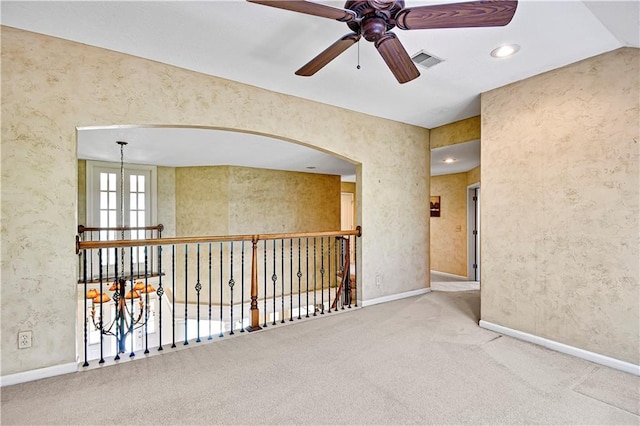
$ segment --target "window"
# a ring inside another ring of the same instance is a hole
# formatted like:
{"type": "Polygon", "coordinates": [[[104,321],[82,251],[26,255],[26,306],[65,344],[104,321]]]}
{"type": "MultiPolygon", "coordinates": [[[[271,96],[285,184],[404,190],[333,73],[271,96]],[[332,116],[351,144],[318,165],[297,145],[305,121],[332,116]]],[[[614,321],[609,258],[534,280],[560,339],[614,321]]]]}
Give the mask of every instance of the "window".
{"type": "MultiPolygon", "coordinates": [[[[156,225],[156,166],[124,165],[124,181],[121,182],[120,163],[107,163],[87,161],[86,187],[87,191],[87,227],[111,228],[124,226],[129,227],[140,227],[156,225]],[[124,215],[121,207],[124,202],[124,215]]],[[[133,250],[125,250],[125,257],[116,255],[116,249],[105,250],[102,254],[102,261],[93,258],[93,279],[97,278],[100,262],[105,277],[113,276],[116,270],[120,271],[124,262],[126,275],[130,275],[131,263],[137,276],[144,273],[145,248],[141,247],[133,250]]],[[[96,240],[143,239],[150,237],[149,231],[139,230],[127,231],[103,230],[93,235],[84,238],[96,240]]],[[[153,270],[154,259],[151,253],[147,253],[148,270],[153,270]]]]}

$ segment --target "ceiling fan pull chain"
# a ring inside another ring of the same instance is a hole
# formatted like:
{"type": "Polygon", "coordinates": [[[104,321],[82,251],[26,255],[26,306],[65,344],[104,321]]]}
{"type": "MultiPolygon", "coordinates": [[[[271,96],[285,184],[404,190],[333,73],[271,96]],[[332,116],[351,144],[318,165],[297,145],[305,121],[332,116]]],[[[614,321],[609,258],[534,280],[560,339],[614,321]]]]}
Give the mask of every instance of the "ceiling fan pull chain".
{"type": "Polygon", "coordinates": [[[357,46],[357,67],[355,67],[359,70],[361,68],[360,63],[360,39],[358,39],[357,46]]]}

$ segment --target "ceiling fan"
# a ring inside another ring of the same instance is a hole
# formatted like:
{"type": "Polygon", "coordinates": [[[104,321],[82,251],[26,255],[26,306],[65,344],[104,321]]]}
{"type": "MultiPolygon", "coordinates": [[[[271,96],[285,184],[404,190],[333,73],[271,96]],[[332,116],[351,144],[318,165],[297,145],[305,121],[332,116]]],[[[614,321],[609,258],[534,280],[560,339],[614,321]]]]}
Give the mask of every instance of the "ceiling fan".
{"type": "Polygon", "coordinates": [[[303,77],[313,75],[361,38],[374,43],[376,48],[400,84],[416,79],[420,74],[408,53],[391,29],[397,27],[404,30],[425,29],[506,26],[511,21],[517,8],[517,0],[492,0],[421,6],[406,8],[404,0],[347,0],[343,8],[302,0],[246,0],[250,2],[336,20],[347,24],[351,31],[315,57],[294,73],[303,77]]]}

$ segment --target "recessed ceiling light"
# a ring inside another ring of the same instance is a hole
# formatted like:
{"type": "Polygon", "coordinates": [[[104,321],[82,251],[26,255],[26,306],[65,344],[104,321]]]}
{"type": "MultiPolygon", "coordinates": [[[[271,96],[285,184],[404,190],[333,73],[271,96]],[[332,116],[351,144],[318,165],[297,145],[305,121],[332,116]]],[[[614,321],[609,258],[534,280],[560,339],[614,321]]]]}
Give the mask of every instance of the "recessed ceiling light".
{"type": "Polygon", "coordinates": [[[453,163],[457,161],[455,158],[447,158],[443,160],[441,160],[445,163],[453,163]]]}
{"type": "Polygon", "coordinates": [[[514,54],[519,50],[520,46],[516,44],[506,44],[508,45],[503,45],[498,47],[491,51],[491,56],[495,58],[502,58],[510,56],[514,54]]]}

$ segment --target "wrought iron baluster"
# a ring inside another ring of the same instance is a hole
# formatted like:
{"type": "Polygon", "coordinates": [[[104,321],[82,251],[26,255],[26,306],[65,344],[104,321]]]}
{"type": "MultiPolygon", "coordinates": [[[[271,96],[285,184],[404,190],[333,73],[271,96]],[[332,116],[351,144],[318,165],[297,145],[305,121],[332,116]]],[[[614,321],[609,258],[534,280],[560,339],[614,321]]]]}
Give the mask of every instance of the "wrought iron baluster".
{"type": "Polygon", "coordinates": [[[200,243],[198,243],[196,247],[197,249],[196,270],[197,280],[195,288],[196,292],[196,301],[197,299],[196,312],[197,321],[196,323],[197,335],[196,342],[199,343],[201,342],[200,335],[200,293],[202,286],[200,280],[200,243]]]}
{"type": "Polygon", "coordinates": [[[149,309],[149,291],[148,276],[149,278],[148,269],[148,246],[144,246],[144,262],[145,284],[145,301],[144,314],[145,320],[144,324],[145,332],[145,349],[144,354],[149,354],[148,345],[148,331],[149,309]]]}
{"type": "MultiPolygon", "coordinates": [[[[149,257],[150,258],[149,260],[150,270],[149,275],[152,276],[154,275],[154,255],[153,248],[150,252],[149,257]]],[[[149,231],[147,237],[144,237],[149,239],[153,238],[153,231],[149,231]]]]}
{"type": "Polygon", "coordinates": [[[83,258],[83,271],[84,301],[84,360],[83,367],[89,366],[88,359],[88,323],[87,308],[88,310],[87,301],[88,282],[87,275],[87,250],[84,250],[82,258],[83,258]]]}
{"type": "Polygon", "coordinates": [[[358,307],[358,285],[357,264],[357,236],[354,236],[354,277],[355,281],[354,288],[355,303],[355,307],[358,307]]]}
{"type": "Polygon", "coordinates": [[[340,265],[341,269],[342,281],[347,283],[347,288],[345,289],[343,285],[341,296],[341,310],[345,310],[345,298],[348,291],[348,274],[345,278],[345,249],[344,238],[342,235],[340,238],[340,265]]]}
{"type": "Polygon", "coordinates": [[[337,236],[334,240],[334,252],[335,264],[334,262],[335,268],[335,286],[336,290],[335,299],[336,304],[335,305],[334,310],[338,310],[338,305],[340,302],[340,297],[339,293],[340,289],[340,283],[338,277],[341,268],[339,259],[340,255],[338,243],[338,239],[337,236]]]}
{"type": "MultiPolygon", "coordinates": [[[[116,354],[113,360],[119,360],[120,358],[119,353],[120,355],[120,339],[124,338],[120,335],[120,324],[119,319],[120,314],[119,303],[120,298],[119,285],[120,280],[117,259],[118,259],[118,251],[117,247],[114,251],[114,256],[116,260],[114,263],[114,282],[116,289],[113,295],[113,298],[115,306],[115,318],[114,323],[116,326],[115,332],[116,342],[116,354]]],[[[125,248],[121,248],[121,252],[122,254],[125,248]]],[[[123,269],[121,273],[124,277],[124,269],[123,269]]],[[[124,268],[124,262],[121,266],[124,268]]]]}
{"type": "MultiPolygon", "coordinates": [[[[104,316],[103,305],[105,303],[100,303],[100,318],[99,322],[100,342],[100,357],[99,364],[103,364],[105,361],[103,356],[104,332],[104,316]]],[[[102,302],[103,284],[103,278],[102,255],[102,249],[99,249],[98,255],[100,264],[99,271],[99,284],[100,292],[99,290],[100,298],[101,302],[102,302]]],[[[93,307],[95,302],[92,302],[93,307]]]]}
{"type": "MultiPolygon", "coordinates": [[[[98,260],[100,264],[99,268],[100,268],[99,274],[101,274],[101,271],[103,267],[102,258],[100,257],[102,254],[103,253],[99,252],[99,258],[98,260]]],[[[106,259],[107,269],[108,269],[109,261],[110,261],[109,256],[109,251],[110,250],[106,249],[106,259]]],[[[115,262],[116,264],[117,262],[117,258],[115,262]]],[[[108,274],[108,270],[107,271],[108,274]]]]}
{"type": "MultiPolygon", "coordinates": [[[[153,276],[153,252],[152,250],[148,253],[149,261],[149,269],[145,268],[145,276],[153,276]]],[[[151,231],[143,230],[144,239],[149,239],[153,238],[153,232],[151,231]]],[[[146,251],[146,246],[145,249],[146,251]]]]}
{"type": "Polygon", "coordinates": [[[291,237],[290,242],[290,295],[290,321],[293,321],[293,240],[291,237]]]}
{"type": "Polygon", "coordinates": [[[162,342],[162,328],[163,324],[162,315],[163,296],[164,292],[162,277],[162,246],[158,246],[157,250],[158,262],[158,272],[159,284],[158,289],[156,292],[158,300],[158,308],[159,312],[158,319],[158,327],[159,331],[158,338],[159,344],[158,351],[163,351],[162,342]]]}
{"type": "Polygon", "coordinates": [[[131,286],[131,306],[130,319],[131,321],[128,327],[128,331],[131,336],[131,350],[130,357],[135,357],[135,344],[134,337],[135,339],[134,326],[135,322],[134,315],[134,302],[135,298],[134,282],[134,275],[133,252],[134,247],[130,247],[130,272],[131,276],[130,280],[131,286]]]}
{"type": "Polygon", "coordinates": [[[241,332],[245,332],[244,323],[244,286],[245,282],[244,280],[245,258],[245,243],[244,239],[241,243],[241,332]]]}
{"type": "Polygon", "coordinates": [[[233,304],[233,291],[235,283],[233,273],[233,257],[234,253],[233,242],[232,240],[230,243],[230,279],[228,284],[230,288],[230,335],[234,335],[234,331],[233,304]]]}
{"type": "Polygon", "coordinates": [[[325,237],[321,237],[321,271],[320,269],[321,277],[321,305],[322,303],[321,315],[324,315],[324,277],[325,273],[324,250],[324,245],[325,237]]]}
{"type": "Polygon", "coordinates": [[[212,243],[209,243],[208,260],[208,271],[209,287],[208,285],[209,290],[208,311],[208,330],[209,334],[208,336],[208,340],[213,340],[212,333],[212,243]]]}
{"type": "Polygon", "coordinates": [[[172,275],[172,344],[172,348],[176,347],[175,329],[176,331],[175,322],[175,315],[176,311],[175,307],[175,303],[176,295],[175,297],[176,287],[176,276],[175,253],[175,243],[172,247],[172,263],[171,267],[172,275]]]}
{"type": "Polygon", "coordinates": [[[304,240],[306,240],[306,290],[306,309],[305,307],[306,314],[305,318],[309,318],[309,264],[309,239],[308,237],[304,240]]]}
{"type": "Polygon", "coordinates": [[[316,237],[314,237],[313,240],[313,287],[314,291],[313,300],[313,316],[317,316],[316,312],[317,296],[316,298],[317,276],[317,258],[316,237]]]}
{"type": "Polygon", "coordinates": [[[276,269],[276,241],[274,238],[273,243],[273,273],[271,278],[273,283],[273,314],[272,312],[273,320],[272,325],[276,325],[276,284],[277,280],[276,269]]]}
{"type": "Polygon", "coordinates": [[[284,318],[285,314],[285,278],[284,262],[285,264],[284,255],[284,239],[281,239],[281,278],[282,276],[281,283],[281,323],[285,322],[284,318]]]}
{"type": "MultiPolygon", "coordinates": [[[[140,259],[138,258],[140,253],[139,250],[139,248],[136,248],[137,256],[137,260],[136,264],[137,274],[136,278],[140,278],[141,274],[140,273],[140,259]]],[[[130,240],[132,238],[131,235],[129,236],[130,240]]],[[[137,235],[137,232],[136,233],[137,235]]]]}
{"type": "Polygon", "coordinates": [[[331,252],[331,245],[332,239],[331,237],[327,237],[328,245],[328,256],[327,254],[328,262],[328,277],[329,275],[328,284],[328,313],[331,313],[331,304],[332,306],[331,297],[331,259],[332,261],[331,252]]]}
{"type": "Polygon", "coordinates": [[[351,275],[351,244],[352,236],[347,236],[347,243],[345,249],[347,252],[346,257],[349,261],[345,261],[346,272],[347,276],[348,300],[348,308],[351,309],[352,297],[351,292],[352,288],[351,275]]]}
{"type": "Polygon", "coordinates": [[[267,327],[267,301],[268,297],[267,290],[267,242],[268,241],[264,240],[264,262],[263,260],[264,268],[264,314],[263,312],[264,318],[264,322],[263,327],[267,327]]]}
{"type": "Polygon", "coordinates": [[[224,243],[220,242],[220,252],[219,256],[220,266],[220,310],[219,333],[219,337],[224,337],[223,330],[224,323],[223,320],[223,244],[224,243]]]}
{"type": "Polygon", "coordinates": [[[185,288],[185,298],[184,307],[185,311],[184,318],[184,340],[183,345],[185,346],[189,344],[188,339],[188,244],[185,244],[185,284],[184,282],[185,288]]]}
{"type": "Polygon", "coordinates": [[[298,280],[298,318],[300,321],[301,317],[301,279],[302,275],[301,268],[301,240],[302,239],[298,238],[298,270],[297,274],[298,280]]]}
{"type": "MultiPolygon", "coordinates": [[[[91,280],[93,280],[94,274],[94,269],[93,271],[94,263],[94,250],[90,250],[90,263],[89,261],[90,268],[90,272],[89,276],[91,280]]],[[[90,235],[90,241],[93,241],[93,232],[91,232],[90,235]]]]}
{"type": "MultiPolygon", "coordinates": [[[[125,353],[125,340],[126,338],[124,330],[125,326],[126,303],[124,289],[124,284],[126,281],[124,264],[125,248],[120,248],[122,272],[118,270],[117,267],[118,261],[115,262],[117,268],[114,268],[115,274],[115,282],[114,280],[115,289],[113,296],[115,307],[115,328],[116,346],[115,350],[116,354],[114,360],[120,360],[120,353],[125,353]]],[[[118,252],[116,247],[115,252],[115,258],[118,259],[118,252]]]]}

